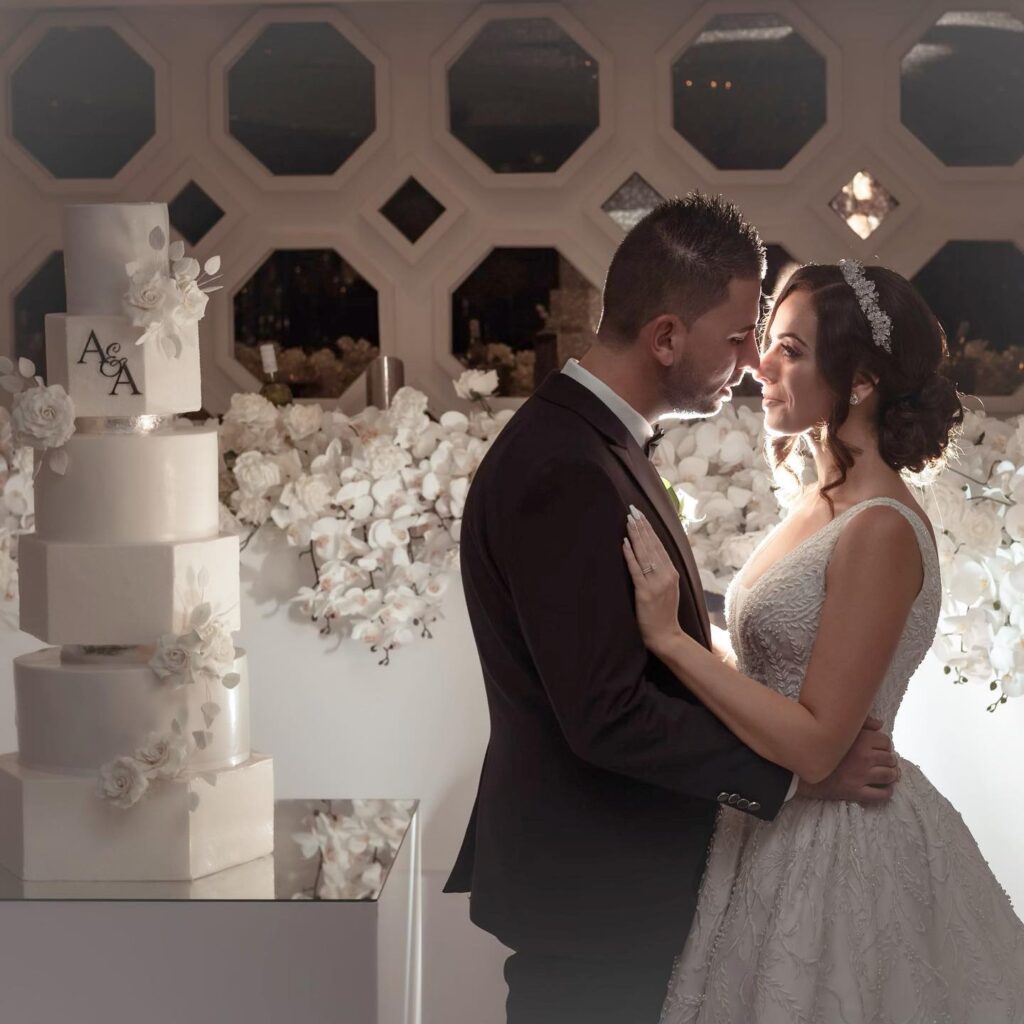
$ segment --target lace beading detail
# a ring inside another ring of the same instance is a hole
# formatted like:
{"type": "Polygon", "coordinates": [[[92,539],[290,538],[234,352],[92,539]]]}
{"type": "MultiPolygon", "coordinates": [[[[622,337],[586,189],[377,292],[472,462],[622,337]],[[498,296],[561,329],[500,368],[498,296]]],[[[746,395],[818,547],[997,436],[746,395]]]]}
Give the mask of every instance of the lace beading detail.
{"type": "MultiPolygon", "coordinates": [[[[876,807],[793,798],[772,823],[724,807],[720,811],[691,931],[674,969],[661,1024],[1015,1024],[1024,1023],[1024,928],[958,813],[914,764],[901,759],[902,778],[890,803],[876,807]]],[[[851,507],[771,566],[746,590],[736,576],[725,598],[729,630],[741,672],[796,700],[811,654],[825,597],[826,569],[844,523],[866,507],[888,504],[909,519],[919,540],[924,568],[923,584],[872,710],[890,733],[910,679],[931,647],[942,598],[938,558],[927,527],[913,511],[894,499],[876,498],[851,507]]]]}

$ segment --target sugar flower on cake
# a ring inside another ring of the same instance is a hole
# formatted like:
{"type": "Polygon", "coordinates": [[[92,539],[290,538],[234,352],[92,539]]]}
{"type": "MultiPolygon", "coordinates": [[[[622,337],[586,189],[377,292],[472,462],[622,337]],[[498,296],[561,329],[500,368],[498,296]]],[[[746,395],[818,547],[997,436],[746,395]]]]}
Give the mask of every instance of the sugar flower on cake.
{"type": "Polygon", "coordinates": [[[189,746],[184,737],[173,733],[150,733],[139,747],[134,751],[133,757],[147,776],[162,779],[170,779],[178,776],[185,766],[189,755],[189,746]]]}
{"type": "Polygon", "coordinates": [[[209,603],[202,603],[194,609],[189,619],[189,627],[183,634],[165,634],[158,642],[156,650],[149,664],[160,679],[172,686],[221,683],[229,687],[237,684],[238,676],[230,671],[235,658],[235,649],[231,635],[222,618],[214,614],[209,603]]]}
{"type": "Polygon", "coordinates": [[[28,358],[20,357],[16,371],[12,361],[6,357],[0,357],[0,387],[13,394],[11,425],[14,444],[48,452],[47,463],[53,471],[62,474],[67,470],[69,462],[67,454],[63,447],[75,432],[75,411],[73,401],[61,385],[47,385],[36,373],[34,365],[28,358]]]}
{"type": "Polygon", "coordinates": [[[97,785],[98,794],[115,806],[124,809],[132,807],[144,794],[148,788],[149,781],[141,764],[132,757],[120,756],[102,766],[97,785]]]}
{"type": "MultiPolygon", "coordinates": [[[[196,259],[184,256],[183,242],[174,242],[168,249],[170,269],[159,259],[154,263],[145,259],[127,263],[128,287],[123,300],[124,312],[134,326],[144,329],[136,344],[157,343],[168,356],[177,357],[181,352],[189,330],[204,316],[209,294],[221,287],[213,284],[220,269],[220,257],[211,257],[202,268],[196,259]]],[[[157,253],[161,252],[166,240],[160,231],[150,241],[157,253]]]]}

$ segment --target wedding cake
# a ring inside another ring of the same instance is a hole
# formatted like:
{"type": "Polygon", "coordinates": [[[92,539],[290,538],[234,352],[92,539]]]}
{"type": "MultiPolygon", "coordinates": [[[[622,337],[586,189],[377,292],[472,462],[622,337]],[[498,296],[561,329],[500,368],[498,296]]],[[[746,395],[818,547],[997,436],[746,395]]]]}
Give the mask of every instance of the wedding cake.
{"type": "MultiPolygon", "coordinates": [[[[194,879],[263,856],[273,849],[273,761],[250,749],[247,662],[230,637],[239,627],[239,549],[237,536],[219,534],[217,428],[174,419],[201,406],[198,324],[207,300],[198,264],[168,239],[168,210],[163,203],[69,206],[63,215],[67,313],[46,317],[47,382],[41,391],[63,396],[74,422],[55,462],[52,451],[36,451],[36,533],[21,538],[19,549],[21,628],[50,646],[14,660],[18,752],[0,756],[0,864],[23,879],[121,881],[194,879]]],[[[59,421],[61,408],[54,405],[46,416],[59,421]]],[[[208,261],[205,273],[215,275],[218,261],[208,261]]]]}

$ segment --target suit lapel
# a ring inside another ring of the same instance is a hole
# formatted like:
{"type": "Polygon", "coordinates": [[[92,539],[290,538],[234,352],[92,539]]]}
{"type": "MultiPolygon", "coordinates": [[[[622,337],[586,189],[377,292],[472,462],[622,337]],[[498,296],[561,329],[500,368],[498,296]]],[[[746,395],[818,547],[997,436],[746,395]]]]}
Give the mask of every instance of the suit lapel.
{"type": "Polygon", "coordinates": [[[611,449],[655,509],[673,543],[666,546],[675,563],[686,575],[707,646],[711,647],[711,631],[699,573],[689,542],[659,475],[620,419],[592,392],[562,372],[555,370],[550,373],[535,393],[535,397],[569,408],[586,420],[603,435],[611,449]]]}
{"type": "Polygon", "coordinates": [[[674,547],[687,577],[704,634],[705,643],[711,647],[711,631],[698,568],[689,542],[659,474],[650,461],[635,443],[626,445],[612,444],[611,449],[640,487],[658,514],[674,543],[668,546],[669,555],[674,547]]]}

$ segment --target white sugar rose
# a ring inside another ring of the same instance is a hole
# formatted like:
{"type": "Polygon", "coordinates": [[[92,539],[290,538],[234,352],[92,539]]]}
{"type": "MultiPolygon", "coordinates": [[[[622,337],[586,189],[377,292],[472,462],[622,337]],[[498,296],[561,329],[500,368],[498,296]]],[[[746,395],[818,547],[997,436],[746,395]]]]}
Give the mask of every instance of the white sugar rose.
{"type": "Polygon", "coordinates": [[[150,733],[144,742],[134,753],[134,759],[146,774],[160,779],[170,779],[178,775],[184,767],[188,757],[188,745],[184,738],[171,733],[165,734],[150,733]]]}
{"type": "Polygon", "coordinates": [[[156,651],[148,663],[160,679],[174,685],[183,685],[189,681],[192,651],[185,643],[183,637],[173,634],[167,634],[162,637],[158,643],[156,651]]]}
{"type": "Polygon", "coordinates": [[[233,467],[235,478],[243,495],[256,498],[262,497],[269,491],[283,482],[281,466],[277,461],[258,451],[248,451],[238,456],[233,467]]]}
{"type": "Polygon", "coordinates": [[[128,808],[134,805],[147,790],[149,783],[141,765],[131,757],[119,757],[101,767],[97,788],[98,794],[120,808],[128,808]]]}
{"type": "Polygon", "coordinates": [[[471,369],[463,372],[454,384],[455,391],[460,398],[467,400],[471,400],[481,397],[489,397],[496,391],[499,383],[497,371],[493,370],[484,371],[471,369]]]}
{"type": "Polygon", "coordinates": [[[319,431],[323,420],[323,408],[317,404],[291,404],[282,412],[282,420],[285,431],[293,441],[300,441],[310,437],[319,431]]]}
{"type": "Polygon", "coordinates": [[[168,285],[172,284],[171,279],[159,271],[148,268],[141,268],[133,273],[130,278],[128,291],[124,297],[124,302],[135,310],[152,312],[159,311],[170,296],[168,285]]]}
{"type": "Polygon", "coordinates": [[[51,385],[46,387],[29,388],[14,397],[12,418],[18,444],[26,444],[38,449],[56,448],[65,444],[75,431],[75,413],[73,401],[61,385],[51,385]]]}
{"type": "Polygon", "coordinates": [[[178,260],[174,260],[171,265],[171,271],[179,288],[184,289],[190,284],[196,281],[200,273],[200,265],[198,260],[192,257],[184,257],[178,260]]]}
{"type": "Polygon", "coordinates": [[[193,280],[182,288],[173,312],[174,320],[177,325],[184,326],[196,322],[204,316],[209,297],[193,280]]]}

